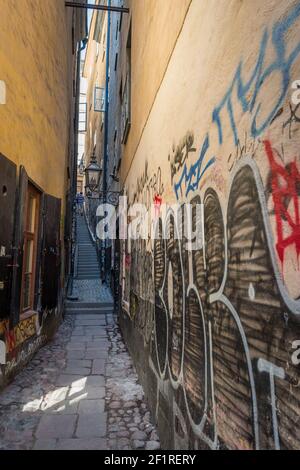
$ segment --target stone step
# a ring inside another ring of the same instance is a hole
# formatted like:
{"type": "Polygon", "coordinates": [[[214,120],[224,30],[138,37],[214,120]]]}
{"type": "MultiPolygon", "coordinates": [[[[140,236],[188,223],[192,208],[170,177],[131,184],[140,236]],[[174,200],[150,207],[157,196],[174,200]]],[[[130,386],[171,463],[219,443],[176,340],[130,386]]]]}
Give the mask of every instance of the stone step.
{"type": "Polygon", "coordinates": [[[81,263],[90,264],[96,264],[98,263],[98,259],[96,255],[96,254],[92,257],[88,257],[82,256],[77,258],[79,259],[80,257],[80,265],[81,263]]]}
{"type": "Polygon", "coordinates": [[[113,306],[113,302],[109,301],[93,302],[70,301],[66,301],[65,304],[66,307],[85,308],[90,308],[107,307],[111,307],[113,306]]]}
{"type": "Polygon", "coordinates": [[[79,265],[77,269],[77,271],[81,271],[81,270],[85,271],[89,271],[89,270],[93,271],[95,270],[100,271],[98,264],[94,264],[96,265],[79,265]]]}
{"type": "Polygon", "coordinates": [[[97,259],[96,253],[95,255],[86,257],[85,256],[79,257],[78,256],[78,260],[80,257],[80,262],[85,262],[89,264],[93,262],[97,262],[98,257],[97,259]]]}
{"type": "Polygon", "coordinates": [[[79,276],[78,276],[74,279],[81,280],[89,280],[100,279],[100,275],[90,276],[92,275],[81,275],[79,276]]]}
{"type": "Polygon", "coordinates": [[[99,269],[99,267],[98,263],[78,263],[78,267],[81,268],[95,268],[99,269]]]}
{"type": "Polygon", "coordinates": [[[94,252],[86,253],[87,254],[79,252],[78,257],[79,258],[83,259],[87,258],[88,259],[97,257],[97,255],[95,251],[94,252]]]}
{"type": "Polygon", "coordinates": [[[92,251],[94,252],[82,253],[84,252],[79,252],[78,254],[78,258],[83,258],[81,259],[90,258],[95,258],[97,256],[96,251],[92,251]]]}
{"type": "Polygon", "coordinates": [[[79,262],[78,265],[80,267],[86,267],[88,268],[93,266],[99,268],[98,262],[94,260],[90,262],[89,263],[86,259],[84,262],[79,262]]]}
{"type": "Polygon", "coordinates": [[[77,278],[87,278],[85,279],[94,278],[100,278],[100,271],[93,271],[95,272],[87,271],[78,271],[77,274],[77,278]]]}
{"type": "Polygon", "coordinates": [[[78,263],[77,268],[84,269],[95,269],[95,268],[99,270],[99,266],[98,263],[78,263]]]}
{"type": "Polygon", "coordinates": [[[98,272],[80,271],[82,272],[78,272],[77,275],[78,278],[87,278],[85,279],[94,278],[99,278],[100,280],[100,271],[98,272]]]}
{"type": "Polygon", "coordinates": [[[83,270],[79,271],[78,269],[77,273],[78,277],[87,276],[98,276],[99,278],[100,274],[100,273],[99,269],[98,271],[87,270],[85,271],[83,270]]]}
{"type": "Polygon", "coordinates": [[[98,264],[93,265],[89,264],[86,264],[85,266],[79,263],[78,268],[77,266],[77,271],[100,271],[98,264]]]}
{"type": "Polygon", "coordinates": [[[75,308],[66,308],[65,311],[66,315],[79,315],[88,314],[86,315],[95,314],[103,315],[107,314],[111,314],[115,311],[113,307],[105,307],[103,308],[75,308]]]}
{"type": "Polygon", "coordinates": [[[78,266],[78,270],[98,270],[98,271],[100,270],[98,264],[94,263],[96,264],[86,264],[84,265],[79,263],[78,266]]]}
{"type": "Polygon", "coordinates": [[[95,264],[93,265],[89,264],[81,265],[81,263],[80,262],[77,266],[77,270],[85,270],[83,271],[95,270],[99,271],[100,269],[98,265],[99,264],[95,264]]]}
{"type": "Polygon", "coordinates": [[[100,274],[100,272],[99,268],[95,269],[78,269],[77,271],[78,275],[86,275],[90,274],[92,275],[96,274],[100,274]]]}
{"type": "Polygon", "coordinates": [[[98,263],[94,260],[90,262],[89,263],[86,259],[85,262],[81,262],[83,263],[79,262],[78,265],[78,266],[85,267],[83,266],[89,267],[93,265],[96,267],[99,267],[98,263]]]}

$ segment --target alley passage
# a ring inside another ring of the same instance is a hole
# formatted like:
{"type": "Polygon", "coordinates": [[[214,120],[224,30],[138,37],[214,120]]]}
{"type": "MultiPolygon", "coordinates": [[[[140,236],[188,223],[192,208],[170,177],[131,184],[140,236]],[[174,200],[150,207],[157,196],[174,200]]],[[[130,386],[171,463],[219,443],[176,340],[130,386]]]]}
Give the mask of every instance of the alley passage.
{"type": "Polygon", "coordinates": [[[68,315],[52,342],[40,350],[29,364],[0,395],[0,449],[37,449],[61,450],[84,449],[90,450],[101,449],[158,449],[160,445],[145,402],[142,388],[137,381],[137,376],[133,369],[130,357],[123,342],[113,314],[86,314],[68,315]]]}

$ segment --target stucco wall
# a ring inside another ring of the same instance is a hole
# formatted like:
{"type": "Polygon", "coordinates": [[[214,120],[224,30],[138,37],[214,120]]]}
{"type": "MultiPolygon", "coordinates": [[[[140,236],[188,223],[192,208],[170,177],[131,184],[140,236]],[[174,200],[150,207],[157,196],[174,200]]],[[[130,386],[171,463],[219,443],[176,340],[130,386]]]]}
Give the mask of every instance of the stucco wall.
{"type": "Polygon", "coordinates": [[[190,202],[203,203],[203,217],[197,220],[197,230],[203,233],[202,246],[188,253],[182,240],[165,240],[129,242],[126,251],[123,245],[123,310],[121,316],[122,327],[158,424],[163,445],[169,448],[300,448],[300,431],[298,419],[300,402],[299,379],[299,354],[296,342],[300,340],[300,268],[300,147],[299,108],[292,85],[300,76],[300,1],[259,0],[247,1],[230,0],[192,1],[186,16],[173,8],[167,15],[161,1],[158,10],[150,0],[132,3],[133,33],[133,88],[140,89],[132,95],[132,127],[124,151],[123,172],[129,203],[142,202],[149,207],[155,200],[158,208],[153,224],[160,227],[161,221],[174,228],[173,214],[163,215],[163,204],[190,202]],[[171,37],[169,51],[173,51],[162,81],[155,96],[152,76],[159,60],[147,60],[143,42],[149,39],[152,48],[159,53],[163,39],[173,29],[181,30],[175,45],[175,35],[171,37]],[[146,3],[150,22],[143,25],[139,3],[146,3]],[[160,14],[165,15],[162,38],[160,14]],[[141,118],[151,109],[148,119],[141,118]]]}
{"type": "Polygon", "coordinates": [[[71,27],[72,13],[66,10],[63,1],[59,0],[1,0],[0,55],[0,79],[6,82],[7,103],[0,107],[0,151],[18,165],[24,165],[30,178],[45,191],[64,200],[69,138],[71,96],[72,90],[72,31],[71,27]]]}
{"type": "MultiPolygon", "coordinates": [[[[128,0],[123,4],[129,6],[131,13],[128,18],[126,14],[123,19],[124,23],[122,27],[121,38],[121,44],[124,50],[126,46],[130,21],[132,22],[132,36],[139,39],[132,42],[132,61],[135,65],[132,70],[132,111],[131,120],[132,124],[124,154],[124,162],[122,166],[122,176],[125,178],[138,146],[140,138],[147,121],[154,99],[162,81],[188,8],[191,0],[128,0]]],[[[121,65],[123,81],[126,74],[126,63],[124,59],[121,65]]]]}

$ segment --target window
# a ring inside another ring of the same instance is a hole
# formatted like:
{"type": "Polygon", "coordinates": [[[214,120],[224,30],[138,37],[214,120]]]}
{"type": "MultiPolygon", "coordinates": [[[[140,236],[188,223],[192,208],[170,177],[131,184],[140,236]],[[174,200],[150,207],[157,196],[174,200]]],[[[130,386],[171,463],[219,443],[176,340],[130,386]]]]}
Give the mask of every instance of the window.
{"type": "Polygon", "coordinates": [[[34,186],[29,183],[27,192],[25,216],[24,247],[22,281],[21,304],[21,310],[24,312],[33,309],[34,299],[34,292],[36,273],[36,258],[37,252],[38,234],[40,199],[40,194],[34,186]]]}
{"type": "Polygon", "coordinates": [[[121,131],[122,143],[126,144],[127,139],[131,124],[131,25],[128,36],[126,55],[126,76],[125,81],[124,88],[122,92],[121,107],[121,131]]]}
{"type": "Polygon", "coordinates": [[[116,53],[115,57],[115,61],[114,70],[116,71],[117,70],[118,58],[118,53],[116,53]]]}
{"type": "Polygon", "coordinates": [[[87,129],[87,104],[86,102],[83,102],[79,103],[79,123],[78,121],[79,129],[79,133],[85,133],[87,129]]]}
{"type": "Polygon", "coordinates": [[[97,112],[105,112],[105,89],[101,87],[97,87],[96,85],[94,92],[94,111],[97,112]]]}
{"type": "Polygon", "coordinates": [[[117,129],[115,129],[114,136],[114,164],[117,160],[118,154],[118,141],[117,139],[118,133],[117,129]]]}

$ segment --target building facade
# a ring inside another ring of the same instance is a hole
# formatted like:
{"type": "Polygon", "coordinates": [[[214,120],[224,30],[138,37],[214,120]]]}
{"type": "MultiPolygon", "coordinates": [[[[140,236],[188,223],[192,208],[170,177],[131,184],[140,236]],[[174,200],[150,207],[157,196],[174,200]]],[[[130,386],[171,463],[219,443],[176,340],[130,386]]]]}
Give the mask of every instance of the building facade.
{"type": "MultiPolygon", "coordinates": [[[[99,256],[99,260],[103,280],[112,285],[117,296],[119,275],[115,274],[118,270],[119,264],[116,260],[115,254],[118,249],[115,245],[115,240],[108,240],[104,243],[96,237],[96,229],[97,223],[96,210],[100,202],[104,202],[104,193],[111,200],[116,200],[119,192],[119,175],[121,156],[121,148],[119,126],[120,107],[119,90],[118,62],[121,24],[122,15],[100,11],[94,11],[91,22],[89,38],[82,77],[86,80],[87,88],[87,120],[84,158],[86,168],[90,162],[91,158],[94,154],[101,169],[101,176],[99,184],[100,195],[94,194],[89,196],[86,192],[86,213],[91,231],[95,237],[99,256]]],[[[122,1],[116,1],[113,6],[122,6],[122,1]]],[[[101,5],[107,5],[106,1],[100,1],[101,5]]]]}
{"type": "MultiPolygon", "coordinates": [[[[106,66],[107,56],[106,52],[107,32],[107,12],[94,10],[90,25],[89,36],[83,69],[83,77],[86,82],[86,117],[87,121],[84,148],[84,154],[83,159],[85,168],[89,165],[93,156],[95,157],[98,164],[102,171],[102,175],[100,183],[101,188],[103,183],[104,138],[105,94],[106,72],[106,66]]],[[[96,208],[99,203],[99,199],[95,193],[91,194],[84,183],[85,187],[86,202],[85,206],[86,214],[90,229],[94,237],[96,232],[96,208]]]]}
{"type": "Polygon", "coordinates": [[[77,53],[80,42],[86,35],[86,16],[84,12],[66,7],[63,0],[18,0],[18,2],[1,1],[0,42],[5,45],[0,52],[0,79],[5,89],[5,97],[0,106],[0,218],[1,222],[0,239],[0,386],[4,385],[54,333],[62,318],[63,304],[70,261],[69,253],[72,224],[71,210],[73,202],[72,187],[77,164],[75,160],[76,138],[76,81],[77,53]]]}
{"type": "Polygon", "coordinates": [[[121,114],[116,116],[122,143],[121,184],[130,208],[136,203],[144,204],[147,210],[155,206],[154,215],[149,223],[157,238],[122,241],[120,287],[122,294],[120,316],[121,326],[157,423],[163,448],[298,449],[300,444],[299,406],[300,274],[299,265],[300,243],[300,153],[299,149],[300,1],[262,1],[133,0],[123,3],[130,7],[130,15],[123,17],[117,72],[121,114]],[[192,222],[202,242],[194,249],[178,234],[185,215],[184,203],[192,204],[192,222]],[[199,204],[203,208],[199,216],[196,208],[199,204]]]}

